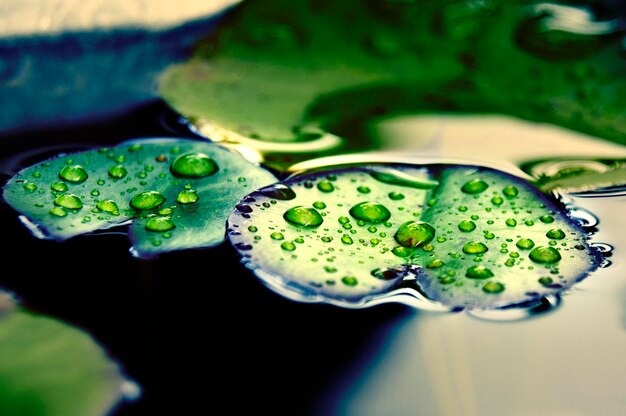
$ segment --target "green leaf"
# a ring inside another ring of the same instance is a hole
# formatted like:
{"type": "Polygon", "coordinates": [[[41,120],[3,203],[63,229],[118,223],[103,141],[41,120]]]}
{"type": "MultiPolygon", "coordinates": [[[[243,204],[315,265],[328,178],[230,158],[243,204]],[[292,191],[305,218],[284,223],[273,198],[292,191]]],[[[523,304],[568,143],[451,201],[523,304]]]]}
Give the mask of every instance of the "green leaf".
{"type": "Polygon", "coordinates": [[[3,195],[6,201],[23,216],[25,222],[39,236],[62,240],[78,235],[134,222],[130,234],[133,244],[133,251],[139,256],[151,256],[166,251],[213,246],[224,241],[226,219],[240,198],[251,191],[276,181],[270,173],[248,162],[239,155],[209,142],[177,139],[149,139],[123,143],[117,147],[93,150],[56,157],[20,171],[5,186],[3,195]]]}
{"type": "Polygon", "coordinates": [[[122,398],[123,391],[130,385],[122,376],[119,368],[93,340],[90,336],[77,329],[50,318],[34,314],[15,306],[6,294],[0,294],[0,415],[40,416],[90,415],[97,416],[107,414],[122,398]]]}
{"type": "MultiPolygon", "coordinates": [[[[620,143],[625,143],[626,115],[622,98],[626,89],[625,69],[623,64],[619,8],[606,7],[601,14],[594,8],[572,5],[503,0],[448,2],[351,0],[324,3],[317,0],[257,0],[243,3],[205,39],[199,43],[190,62],[172,67],[160,79],[160,94],[175,109],[185,116],[209,138],[244,143],[272,152],[268,143],[301,143],[311,139],[311,133],[331,133],[346,140],[342,143],[321,141],[319,151],[348,152],[361,148],[384,147],[368,124],[397,114],[444,112],[504,114],[524,119],[554,124],[620,143]]],[[[275,152],[289,152],[300,147],[275,147],[275,152]]]]}
{"type": "Polygon", "coordinates": [[[229,219],[229,239],[242,256],[242,261],[272,288],[289,297],[304,301],[324,301],[350,307],[372,304],[409,289],[416,298],[427,297],[431,302],[422,302],[423,308],[434,304],[451,308],[490,309],[520,304],[563,291],[585,276],[599,264],[598,252],[588,245],[586,235],[561,206],[519,178],[488,168],[444,165],[412,166],[371,165],[315,172],[296,176],[283,182],[281,186],[291,188],[293,199],[278,198],[266,189],[250,194],[250,202],[243,202],[229,219]]]}

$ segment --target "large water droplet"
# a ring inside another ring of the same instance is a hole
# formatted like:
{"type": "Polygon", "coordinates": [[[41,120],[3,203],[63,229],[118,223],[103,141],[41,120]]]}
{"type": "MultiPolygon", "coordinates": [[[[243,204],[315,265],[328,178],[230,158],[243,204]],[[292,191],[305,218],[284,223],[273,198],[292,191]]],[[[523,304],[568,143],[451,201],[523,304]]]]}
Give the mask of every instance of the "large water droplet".
{"type": "Polygon", "coordinates": [[[98,202],[97,204],[97,208],[102,211],[110,213],[115,215],[119,215],[119,208],[115,201],[108,199],[107,200],[103,200],[98,202]]]}
{"type": "Polygon", "coordinates": [[[481,265],[477,265],[475,266],[469,267],[466,272],[466,277],[474,279],[485,279],[493,277],[494,275],[491,271],[491,270],[481,265]]]}
{"type": "Polygon", "coordinates": [[[546,263],[548,264],[555,263],[561,260],[561,256],[559,252],[555,248],[547,246],[537,246],[530,252],[529,257],[532,261],[539,263],[546,263]]]}
{"type": "Polygon", "coordinates": [[[480,179],[474,179],[467,182],[461,187],[461,191],[468,194],[477,194],[482,192],[486,190],[489,186],[486,182],[480,179]]]}
{"type": "Polygon", "coordinates": [[[434,238],[436,231],[430,224],[419,221],[410,221],[401,225],[394,236],[395,240],[401,245],[405,247],[415,247],[429,242],[434,238]]]}
{"type": "Polygon", "coordinates": [[[371,223],[381,223],[387,221],[391,216],[390,211],[383,205],[372,202],[362,202],[352,207],[349,211],[350,215],[356,219],[371,223]]]}
{"type": "Polygon", "coordinates": [[[63,167],[59,173],[59,177],[64,180],[68,182],[75,183],[81,183],[85,181],[88,177],[88,173],[82,166],[78,165],[68,165],[63,167]]]}
{"type": "Polygon", "coordinates": [[[556,239],[560,240],[565,238],[566,235],[565,234],[562,230],[558,229],[550,229],[546,234],[547,237],[551,239],[556,239]]]}
{"type": "Polygon", "coordinates": [[[323,221],[323,219],[319,212],[313,208],[306,207],[302,206],[297,206],[288,209],[283,215],[283,218],[288,222],[294,225],[298,226],[302,226],[308,228],[315,228],[321,225],[323,221]]]}
{"type": "Polygon", "coordinates": [[[80,209],[84,206],[81,200],[78,196],[71,194],[63,194],[65,195],[60,195],[55,198],[54,203],[56,205],[68,209],[80,209]]]}
{"type": "Polygon", "coordinates": [[[165,232],[174,229],[175,225],[173,221],[168,217],[153,217],[146,222],[145,227],[148,231],[159,232],[165,232]]]}
{"type": "Polygon", "coordinates": [[[466,232],[470,232],[476,229],[476,225],[473,221],[467,220],[462,220],[458,225],[458,229],[461,231],[466,232]]]}
{"type": "Polygon", "coordinates": [[[159,206],[165,202],[165,197],[158,192],[154,191],[146,191],[138,194],[133,197],[130,202],[130,206],[138,210],[149,210],[155,208],[159,206]]]}
{"type": "Polygon", "coordinates": [[[475,241],[471,241],[471,242],[466,243],[462,249],[464,253],[469,254],[480,254],[484,253],[488,251],[488,248],[484,243],[475,241]]]}
{"type": "Polygon", "coordinates": [[[219,169],[217,163],[211,158],[205,154],[201,153],[189,153],[178,156],[172,163],[170,169],[173,175],[177,177],[188,178],[200,178],[215,174],[219,169]]]}
{"type": "Polygon", "coordinates": [[[517,247],[521,249],[529,249],[533,248],[535,244],[533,240],[526,238],[521,238],[516,244],[517,247]]]}

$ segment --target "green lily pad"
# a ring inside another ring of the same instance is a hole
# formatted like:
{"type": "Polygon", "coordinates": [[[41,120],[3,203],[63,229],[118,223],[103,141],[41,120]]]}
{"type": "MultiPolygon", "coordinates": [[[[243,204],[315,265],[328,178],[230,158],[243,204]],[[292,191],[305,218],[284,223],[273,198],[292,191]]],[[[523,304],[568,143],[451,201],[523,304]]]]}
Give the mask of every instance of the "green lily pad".
{"type": "Polygon", "coordinates": [[[93,340],[90,336],[77,329],[50,318],[31,313],[14,305],[10,298],[4,294],[0,294],[0,374],[0,415],[38,416],[89,415],[97,416],[107,414],[119,403],[131,384],[123,378],[119,368],[93,340]]]}
{"type": "Polygon", "coordinates": [[[133,252],[143,257],[174,250],[214,246],[221,243],[225,237],[225,223],[232,209],[245,194],[276,181],[270,173],[248,162],[239,155],[209,142],[177,139],[148,139],[128,142],[115,147],[70,154],[50,159],[20,171],[5,186],[3,195],[6,201],[23,216],[25,222],[38,236],[62,240],[87,233],[133,222],[130,233],[133,244],[133,252]]]}
{"type": "Polygon", "coordinates": [[[315,142],[319,152],[346,153],[361,148],[384,147],[371,125],[382,118],[413,113],[452,112],[496,113],[562,126],[624,144],[626,117],[622,98],[626,89],[620,10],[616,7],[597,8],[574,5],[503,0],[475,1],[402,1],[348,0],[340,2],[273,0],[244,1],[207,38],[199,42],[189,62],[170,67],[160,79],[160,94],[171,106],[190,120],[203,134],[215,140],[245,143],[266,152],[302,152],[302,146],[270,146],[315,142]],[[320,140],[327,132],[346,141],[320,140]]]}
{"type": "Polygon", "coordinates": [[[523,304],[565,290],[599,266],[599,253],[587,244],[587,235],[559,204],[517,177],[488,168],[444,165],[410,166],[369,165],[315,172],[296,176],[281,183],[291,191],[291,199],[280,199],[263,190],[250,194],[229,218],[229,239],[242,256],[242,261],[272,288],[289,297],[303,301],[323,301],[350,307],[368,305],[409,289],[416,298],[426,297],[423,307],[438,305],[450,308],[491,309],[523,304]]]}

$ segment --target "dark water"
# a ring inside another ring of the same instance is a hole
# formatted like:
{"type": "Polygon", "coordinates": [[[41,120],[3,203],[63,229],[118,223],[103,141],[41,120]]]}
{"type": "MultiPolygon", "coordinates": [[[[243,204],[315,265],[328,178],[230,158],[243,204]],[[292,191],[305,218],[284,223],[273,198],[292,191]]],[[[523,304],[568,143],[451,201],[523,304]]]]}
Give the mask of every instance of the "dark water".
{"type": "MultiPolygon", "coordinates": [[[[402,305],[384,305],[364,310],[347,310],[328,305],[302,304],[287,300],[269,290],[241,265],[235,251],[226,243],[214,249],[170,253],[153,260],[137,260],[128,253],[129,243],[125,234],[80,236],[62,243],[36,239],[20,222],[11,208],[2,203],[0,213],[6,245],[2,252],[1,287],[16,294],[24,306],[80,327],[90,333],[123,368],[127,376],[142,387],[141,399],[117,407],[112,415],[202,414],[256,412],[270,412],[274,414],[324,414],[321,402],[341,400],[342,389],[327,390],[339,379],[351,380],[369,365],[385,342],[385,333],[391,324],[413,311],[402,305]]],[[[112,144],[135,137],[186,136],[186,132],[176,130],[176,116],[157,100],[124,116],[95,123],[71,125],[65,128],[26,132],[0,137],[0,162],[3,183],[17,170],[55,153],[112,144]]]]}

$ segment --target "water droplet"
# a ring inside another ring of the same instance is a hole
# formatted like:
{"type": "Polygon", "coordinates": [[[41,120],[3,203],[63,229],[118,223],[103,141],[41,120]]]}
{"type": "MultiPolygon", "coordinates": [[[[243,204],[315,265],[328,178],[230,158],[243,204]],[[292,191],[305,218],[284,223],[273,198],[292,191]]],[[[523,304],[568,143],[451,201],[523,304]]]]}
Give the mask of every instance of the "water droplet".
{"type": "Polygon", "coordinates": [[[390,192],[388,195],[388,197],[392,200],[396,201],[404,199],[405,197],[402,193],[394,192],[390,192]]]}
{"type": "Polygon", "coordinates": [[[508,218],[505,222],[507,226],[511,227],[515,227],[517,225],[517,221],[516,220],[512,218],[508,218]]]}
{"type": "Polygon", "coordinates": [[[350,245],[351,244],[353,244],[353,241],[351,237],[347,235],[344,234],[341,239],[342,243],[350,245]]]}
{"type": "Polygon", "coordinates": [[[278,232],[274,232],[270,234],[271,239],[276,240],[282,240],[284,239],[284,235],[282,233],[278,232]]]}
{"type": "Polygon", "coordinates": [[[486,182],[480,179],[474,179],[467,182],[461,187],[461,191],[467,194],[477,194],[482,192],[486,190],[489,186],[486,182]]]}
{"type": "Polygon", "coordinates": [[[190,204],[195,203],[200,199],[198,194],[195,190],[191,189],[185,189],[187,190],[183,190],[178,194],[177,198],[177,202],[181,204],[190,204]]]}
{"type": "Polygon", "coordinates": [[[494,239],[495,237],[494,233],[490,232],[486,232],[484,235],[485,238],[488,239],[494,239]]]}
{"type": "Polygon", "coordinates": [[[329,193],[335,190],[334,186],[331,182],[326,180],[323,180],[317,183],[317,189],[325,193],[329,193]]]}
{"type": "Polygon", "coordinates": [[[63,182],[56,182],[51,185],[51,189],[54,191],[59,192],[66,192],[68,189],[67,185],[63,182]]]}
{"type": "Polygon", "coordinates": [[[435,259],[427,263],[426,267],[430,269],[434,269],[439,268],[445,265],[445,263],[441,260],[439,259],[435,259]]]}
{"type": "Polygon", "coordinates": [[[526,220],[525,223],[526,226],[532,226],[534,225],[534,221],[530,220],[526,220]]]}
{"type": "Polygon", "coordinates": [[[488,251],[488,248],[484,243],[475,241],[470,241],[463,246],[463,252],[467,254],[480,254],[484,253],[488,251]]]}
{"type": "Polygon", "coordinates": [[[547,277],[542,277],[538,279],[538,282],[542,285],[546,287],[550,287],[553,286],[554,282],[552,278],[545,276],[547,277]]]}
{"type": "Polygon", "coordinates": [[[205,154],[201,153],[189,153],[178,156],[172,163],[170,167],[171,172],[174,176],[184,178],[201,178],[215,174],[219,169],[217,163],[211,158],[205,154]]]}
{"type": "Polygon", "coordinates": [[[532,261],[539,263],[549,263],[547,264],[555,263],[561,260],[561,256],[559,252],[555,248],[548,246],[537,246],[530,252],[529,257],[532,261]]]}
{"type": "Polygon", "coordinates": [[[324,266],[324,271],[328,273],[335,273],[339,270],[337,268],[329,266],[324,266]]]}
{"type": "Polygon", "coordinates": [[[473,221],[465,220],[461,221],[458,225],[458,229],[463,232],[470,232],[476,229],[476,225],[473,221]]]}
{"type": "Polygon", "coordinates": [[[258,231],[258,228],[256,226],[252,226],[252,225],[248,227],[248,231],[253,232],[253,233],[258,231]]]}
{"type": "Polygon", "coordinates": [[[482,289],[485,293],[492,294],[497,294],[502,293],[505,289],[505,285],[501,283],[497,282],[486,282],[482,289]]]}
{"type": "Polygon", "coordinates": [[[52,208],[51,208],[49,212],[52,215],[59,217],[63,217],[67,216],[67,211],[61,207],[57,206],[52,208]]]}
{"type": "Polygon", "coordinates": [[[126,176],[128,172],[126,168],[122,165],[117,165],[112,167],[108,170],[108,174],[111,178],[120,179],[126,176]]]}
{"type": "Polygon", "coordinates": [[[310,208],[302,206],[297,206],[289,209],[284,213],[283,218],[288,222],[294,225],[298,226],[302,226],[308,228],[315,228],[321,225],[323,221],[322,216],[314,208],[310,208]]]}
{"type": "Polygon", "coordinates": [[[429,242],[434,238],[436,230],[429,224],[419,221],[410,221],[401,225],[395,233],[394,238],[402,247],[415,247],[429,242]]]}
{"type": "Polygon", "coordinates": [[[26,182],[25,184],[24,182],[23,188],[27,190],[28,191],[33,192],[37,189],[37,185],[34,183],[30,182],[26,182]]]}
{"type": "Polygon", "coordinates": [[[375,179],[380,182],[388,184],[402,186],[417,189],[433,189],[440,184],[436,181],[411,175],[396,169],[386,169],[382,170],[374,170],[369,173],[375,179]]]}
{"type": "Polygon", "coordinates": [[[468,207],[463,205],[464,206],[459,206],[458,209],[460,212],[466,212],[468,209],[468,207]]]}
{"type": "Polygon", "coordinates": [[[158,216],[160,217],[154,217],[150,219],[146,222],[145,227],[148,231],[157,232],[163,232],[171,230],[175,228],[174,222],[168,217],[158,216]]]}
{"type": "Polygon", "coordinates": [[[565,234],[562,230],[558,229],[550,229],[546,234],[547,237],[551,239],[556,239],[560,240],[565,238],[566,235],[565,234]]]}
{"type": "Polygon", "coordinates": [[[129,152],[136,152],[141,150],[142,148],[143,147],[139,144],[132,144],[128,149],[129,152]]]}
{"type": "Polygon", "coordinates": [[[519,191],[515,186],[509,185],[505,187],[504,186],[502,193],[509,199],[517,197],[519,193],[519,191]]]}
{"type": "Polygon", "coordinates": [[[84,206],[81,200],[78,196],[71,194],[64,194],[56,197],[54,201],[54,205],[68,209],[80,209],[84,206]]]}
{"type": "Polygon", "coordinates": [[[432,207],[436,205],[437,205],[438,201],[439,200],[432,198],[434,199],[429,199],[426,204],[428,205],[426,206],[432,207]]]}
{"type": "Polygon", "coordinates": [[[351,276],[346,276],[341,278],[342,283],[348,286],[355,286],[358,284],[358,280],[355,277],[351,276]]]}
{"type": "Polygon", "coordinates": [[[540,221],[547,224],[554,222],[554,217],[550,215],[543,215],[540,217],[540,221]]]}
{"type": "Polygon", "coordinates": [[[325,203],[321,201],[317,201],[313,203],[313,207],[321,210],[326,208],[327,207],[325,203]]]}
{"type": "Polygon", "coordinates": [[[504,202],[503,198],[498,196],[496,196],[492,198],[491,201],[494,205],[499,206],[504,202]]]}
{"type": "Polygon", "coordinates": [[[357,189],[358,192],[363,194],[367,194],[371,192],[370,188],[366,186],[359,186],[357,189]]]}
{"type": "Polygon", "coordinates": [[[399,257],[403,258],[407,257],[411,254],[411,250],[408,248],[400,246],[396,246],[391,250],[393,254],[399,257]]]}
{"type": "Polygon", "coordinates": [[[389,211],[385,206],[372,202],[362,202],[352,207],[349,211],[350,215],[356,219],[359,220],[372,223],[380,223],[386,221],[391,217],[391,213],[389,211]]]}
{"type": "Polygon", "coordinates": [[[102,211],[110,213],[114,215],[119,215],[119,208],[115,201],[108,199],[107,200],[103,200],[98,202],[97,204],[97,208],[102,211]]]}
{"type": "Polygon", "coordinates": [[[326,243],[332,242],[333,238],[328,236],[324,236],[321,238],[321,242],[322,241],[326,243]]]}
{"type": "Polygon", "coordinates": [[[88,173],[82,166],[78,165],[68,165],[63,167],[59,173],[59,177],[64,180],[68,182],[75,183],[81,183],[85,181],[88,177],[88,173]]]}
{"type": "Polygon", "coordinates": [[[130,202],[130,206],[135,209],[140,210],[149,210],[155,208],[159,206],[165,202],[165,197],[158,192],[154,191],[146,191],[138,194],[133,197],[130,202]]]}
{"type": "Polygon", "coordinates": [[[278,200],[292,200],[296,198],[296,194],[289,186],[282,184],[276,184],[264,188],[260,190],[260,193],[267,197],[272,198],[278,200]]]}
{"type": "Polygon", "coordinates": [[[517,247],[521,249],[529,249],[533,248],[535,244],[533,240],[526,238],[521,238],[516,244],[517,247]]]}
{"type": "Polygon", "coordinates": [[[286,241],[281,244],[281,248],[286,251],[293,251],[296,249],[296,245],[292,242],[290,242],[286,241]]]}
{"type": "Polygon", "coordinates": [[[392,269],[382,270],[378,268],[376,269],[375,269],[370,272],[372,276],[380,280],[388,281],[396,279],[401,277],[405,274],[400,270],[392,269]]]}
{"type": "Polygon", "coordinates": [[[476,279],[485,279],[493,277],[495,275],[489,269],[484,266],[480,265],[475,265],[477,266],[472,266],[467,269],[465,276],[469,278],[476,279]]]}

